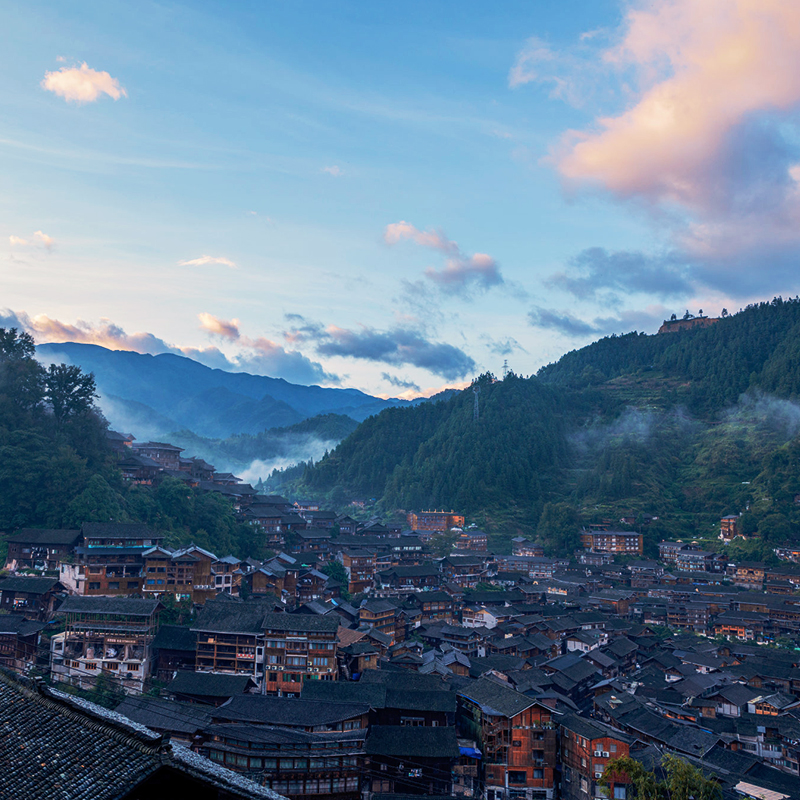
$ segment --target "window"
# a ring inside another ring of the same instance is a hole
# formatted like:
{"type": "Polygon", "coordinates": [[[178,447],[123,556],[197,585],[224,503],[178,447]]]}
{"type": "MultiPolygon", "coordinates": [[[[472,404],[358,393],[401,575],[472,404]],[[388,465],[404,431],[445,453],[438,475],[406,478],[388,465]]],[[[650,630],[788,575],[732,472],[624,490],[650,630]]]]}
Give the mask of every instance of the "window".
{"type": "Polygon", "coordinates": [[[140,667],[140,664],[136,663],[127,663],[126,668],[129,671],[136,672],[134,671],[139,671],[140,667]]]}
{"type": "Polygon", "coordinates": [[[89,585],[89,590],[99,590],[100,588],[100,583],[98,582],[90,582],[89,585]]]}
{"type": "Polygon", "coordinates": [[[610,743],[609,747],[609,751],[613,753],[617,753],[617,744],[615,743],[610,743]]]}
{"type": "Polygon", "coordinates": [[[508,777],[509,783],[523,784],[526,783],[527,776],[525,771],[508,771],[508,777]]]}
{"type": "Polygon", "coordinates": [[[512,744],[513,744],[514,747],[521,747],[522,745],[522,741],[520,740],[513,740],[512,744]]]}
{"type": "Polygon", "coordinates": [[[543,779],[544,777],[544,770],[540,768],[535,768],[533,771],[533,778],[536,779],[543,779]]]}
{"type": "Polygon", "coordinates": [[[627,800],[627,787],[624,785],[614,785],[614,800],[627,800]]]}

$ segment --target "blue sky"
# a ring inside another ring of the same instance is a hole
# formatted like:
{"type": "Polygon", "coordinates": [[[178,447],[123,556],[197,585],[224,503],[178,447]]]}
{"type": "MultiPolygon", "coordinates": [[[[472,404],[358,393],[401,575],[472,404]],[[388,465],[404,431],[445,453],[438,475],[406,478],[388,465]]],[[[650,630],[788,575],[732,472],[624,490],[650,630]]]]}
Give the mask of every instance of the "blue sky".
{"type": "Polygon", "coordinates": [[[702,15],[690,1],[616,2],[296,2],[4,4],[0,136],[0,254],[6,323],[24,326],[41,341],[85,341],[146,352],[182,352],[212,365],[393,395],[462,382],[485,370],[500,371],[504,358],[523,375],[598,336],[635,329],[653,332],[665,314],[703,307],[707,314],[796,289],[796,117],[800,88],[793,79],[773,79],[777,67],[797,74],[800,28],[793,3],[709,0],[702,15]]]}

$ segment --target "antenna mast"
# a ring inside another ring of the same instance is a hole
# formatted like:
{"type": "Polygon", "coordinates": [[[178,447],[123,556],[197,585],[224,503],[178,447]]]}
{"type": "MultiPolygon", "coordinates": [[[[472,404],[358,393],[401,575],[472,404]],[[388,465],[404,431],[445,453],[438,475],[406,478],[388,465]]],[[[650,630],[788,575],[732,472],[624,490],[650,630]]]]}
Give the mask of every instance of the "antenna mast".
{"type": "Polygon", "coordinates": [[[481,389],[479,384],[473,385],[474,401],[474,410],[473,419],[478,422],[479,416],[479,396],[481,389]]]}

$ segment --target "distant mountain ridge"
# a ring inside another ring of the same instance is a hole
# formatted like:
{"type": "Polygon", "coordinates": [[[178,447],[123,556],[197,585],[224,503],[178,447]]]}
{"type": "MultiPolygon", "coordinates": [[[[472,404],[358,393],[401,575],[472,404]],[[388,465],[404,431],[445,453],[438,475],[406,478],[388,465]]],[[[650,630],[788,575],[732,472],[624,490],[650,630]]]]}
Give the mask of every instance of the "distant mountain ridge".
{"type": "Polygon", "coordinates": [[[172,354],[149,355],[128,351],[111,350],[97,345],[77,343],[45,343],[36,348],[41,359],[65,360],[95,374],[100,395],[99,405],[113,427],[149,437],[181,429],[188,429],[204,437],[223,438],[239,434],[255,434],[270,428],[290,426],[317,415],[332,413],[348,416],[359,422],[386,408],[411,405],[414,401],[386,400],[371,396],[359,390],[296,385],[282,379],[213,369],[185,357],[172,354]]]}

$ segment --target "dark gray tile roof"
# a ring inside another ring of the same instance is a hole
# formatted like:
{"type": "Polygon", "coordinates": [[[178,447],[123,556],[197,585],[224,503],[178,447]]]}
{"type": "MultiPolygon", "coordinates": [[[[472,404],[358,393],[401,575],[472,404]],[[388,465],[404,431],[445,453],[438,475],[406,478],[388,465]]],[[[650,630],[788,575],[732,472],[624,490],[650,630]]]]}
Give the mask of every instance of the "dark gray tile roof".
{"type": "Polygon", "coordinates": [[[128,696],[114,711],[138,723],[159,731],[182,734],[193,734],[209,725],[211,720],[211,715],[207,706],[195,704],[181,703],[160,698],[140,696],[128,696]]]}
{"type": "Polygon", "coordinates": [[[216,698],[231,697],[243,694],[252,683],[252,679],[247,675],[231,675],[227,674],[195,672],[185,670],[179,672],[170,684],[166,687],[166,691],[175,694],[216,698]]]}
{"type": "Polygon", "coordinates": [[[481,678],[461,689],[458,694],[478,704],[485,713],[494,716],[512,717],[520,713],[534,704],[535,700],[518,692],[511,687],[505,686],[496,681],[486,678],[481,678]]]}
{"type": "Polygon", "coordinates": [[[457,758],[461,755],[454,727],[371,726],[364,746],[368,755],[380,755],[404,758],[457,758]]]}
{"type": "Polygon", "coordinates": [[[44,623],[27,620],[24,616],[18,615],[0,613],[0,634],[15,634],[25,636],[39,631],[46,627],[44,623]]]}
{"type": "Polygon", "coordinates": [[[66,598],[59,608],[57,613],[117,614],[122,615],[148,617],[155,611],[160,604],[158,600],[122,597],[97,597],[71,596],[66,598]]]}
{"type": "Polygon", "coordinates": [[[225,596],[221,594],[220,598],[207,601],[190,629],[197,631],[232,633],[242,633],[257,634],[263,632],[263,623],[264,617],[268,610],[272,608],[272,603],[254,598],[244,601],[233,599],[220,599],[225,596]]]}
{"type": "Polygon", "coordinates": [[[289,614],[277,612],[270,612],[265,614],[262,622],[264,630],[285,631],[296,631],[306,633],[325,633],[337,632],[339,625],[338,617],[322,615],[289,614]]]}
{"type": "Polygon", "coordinates": [[[162,649],[186,651],[196,651],[197,633],[184,626],[172,625],[162,625],[153,640],[152,645],[153,649],[162,649]]]}
{"type": "Polygon", "coordinates": [[[380,709],[386,706],[387,689],[385,685],[360,681],[356,682],[348,681],[304,681],[300,699],[307,700],[352,703],[352,702],[368,704],[372,709],[380,709]]]}
{"type": "Polygon", "coordinates": [[[72,544],[76,542],[80,535],[80,530],[64,529],[22,529],[11,535],[6,539],[10,543],[51,544],[72,544]]]}
{"type": "Polygon", "coordinates": [[[163,534],[157,534],[150,529],[147,525],[138,523],[94,523],[84,522],[81,528],[81,532],[84,537],[95,538],[104,538],[113,539],[117,538],[126,539],[148,538],[149,539],[163,539],[163,534]]]}
{"type": "Polygon", "coordinates": [[[45,594],[54,588],[58,583],[58,578],[22,576],[13,576],[0,580],[0,592],[6,591],[33,594],[45,594]]]}
{"type": "Polygon", "coordinates": [[[213,712],[214,719],[275,725],[298,728],[332,725],[367,714],[370,708],[367,703],[353,702],[334,702],[256,695],[237,695],[213,712]]]}
{"type": "Polygon", "coordinates": [[[231,799],[260,798],[281,800],[281,796],[180,746],[165,744],[160,735],[120,715],[89,702],[43,687],[37,690],[36,685],[0,671],[0,733],[3,745],[0,749],[0,797],[21,800],[113,800],[128,796],[139,785],[163,768],[176,770],[206,786],[215,787],[231,799]]]}

